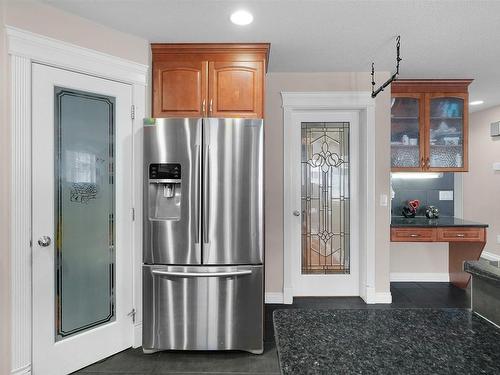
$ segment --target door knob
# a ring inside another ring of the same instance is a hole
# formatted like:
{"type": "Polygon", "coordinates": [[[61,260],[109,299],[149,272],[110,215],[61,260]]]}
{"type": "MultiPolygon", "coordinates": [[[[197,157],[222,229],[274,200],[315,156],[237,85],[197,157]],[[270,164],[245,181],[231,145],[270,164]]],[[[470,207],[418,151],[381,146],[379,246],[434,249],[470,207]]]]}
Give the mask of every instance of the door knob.
{"type": "Polygon", "coordinates": [[[294,212],[293,210],[293,215],[296,216],[300,216],[301,215],[300,211],[296,210],[294,212]]]}
{"type": "Polygon", "coordinates": [[[39,246],[44,247],[46,247],[50,245],[51,243],[51,238],[48,236],[41,236],[38,240],[38,242],[39,246]]]}

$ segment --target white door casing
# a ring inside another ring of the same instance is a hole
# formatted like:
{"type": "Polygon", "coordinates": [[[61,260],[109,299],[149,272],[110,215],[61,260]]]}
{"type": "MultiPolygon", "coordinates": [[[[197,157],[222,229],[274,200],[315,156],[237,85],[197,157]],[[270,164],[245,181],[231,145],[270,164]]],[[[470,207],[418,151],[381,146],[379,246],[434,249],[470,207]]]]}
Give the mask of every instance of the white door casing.
{"type": "Polygon", "coordinates": [[[294,242],[300,246],[300,231],[296,233],[296,217],[291,214],[297,207],[297,194],[295,189],[299,188],[292,181],[292,171],[294,167],[289,157],[293,153],[291,149],[292,143],[289,138],[298,122],[294,120],[295,116],[340,112],[357,112],[359,121],[359,142],[358,209],[361,214],[358,221],[359,227],[358,245],[359,251],[359,296],[367,303],[391,303],[390,294],[375,292],[375,119],[375,102],[371,97],[371,93],[362,91],[325,91],[321,92],[282,92],[283,112],[283,136],[284,140],[283,155],[284,182],[283,187],[284,198],[283,205],[284,234],[283,241],[284,246],[283,259],[283,303],[292,304],[295,293],[293,282],[293,255],[294,242]]]}
{"type": "Polygon", "coordinates": [[[33,246],[32,262],[33,272],[33,373],[38,374],[67,374],[131,346],[133,342],[133,326],[132,317],[127,315],[133,309],[132,259],[132,232],[133,226],[131,214],[132,200],[132,123],[129,112],[132,99],[132,90],[130,85],[33,63],[32,70],[32,106],[33,110],[32,127],[33,140],[32,149],[32,178],[33,246]],[[55,168],[54,87],[60,87],[108,96],[115,98],[115,155],[114,159],[115,171],[115,277],[114,291],[115,299],[115,320],[81,332],[56,342],[55,337],[55,248],[55,219],[54,214],[55,168]],[[48,236],[53,240],[49,246],[41,247],[36,241],[43,236],[48,236]]]}
{"type": "Polygon", "coordinates": [[[359,142],[359,116],[357,111],[339,111],[297,112],[292,115],[292,125],[288,135],[289,151],[287,159],[288,169],[290,176],[290,187],[291,193],[290,202],[295,208],[287,214],[292,218],[290,222],[290,251],[292,259],[292,287],[294,296],[359,296],[359,222],[358,178],[359,168],[358,164],[359,142]],[[349,158],[350,180],[349,186],[350,190],[350,221],[349,225],[350,239],[350,274],[303,274],[301,269],[302,249],[302,216],[294,216],[293,211],[301,211],[301,123],[322,123],[324,122],[337,123],[349,123],[349,158]]]}

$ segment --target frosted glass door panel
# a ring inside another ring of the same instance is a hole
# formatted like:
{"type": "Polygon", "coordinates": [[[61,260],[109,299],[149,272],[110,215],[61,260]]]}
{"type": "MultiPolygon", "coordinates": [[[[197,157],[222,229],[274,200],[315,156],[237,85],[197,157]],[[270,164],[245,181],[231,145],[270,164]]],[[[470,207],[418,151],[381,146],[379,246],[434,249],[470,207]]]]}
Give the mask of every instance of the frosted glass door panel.
{"type": "Polygon", "coordinates": [[[420,151],[420,143],[421,143],[419,130],[420,118],[419,112],[420,110],[418,98],[406,97],[397,97],[392,98],[391,113],[391,161],[392,167],[399,168],[419,168],[421,158],[420,151]]]}
{"type": "Polygon", "coordinates": [[[55,295],[56,341],[91,328],[115,320],[114,272],[115,256],[114,252],[115,232],[114,142],[115,110],[115,98],[91,93],[56,87],[55,92],[55,267],[56,291],[55,295]]]}
{"type": "Polygon", "coordinates": [[[464,157],[464,119],[463,115],[464,111],[464,100],[460,98],[444,97],[439,98],[430,98],[430,149],[429,160],[431,168],[458,168],[463,167],[464,157]]]}

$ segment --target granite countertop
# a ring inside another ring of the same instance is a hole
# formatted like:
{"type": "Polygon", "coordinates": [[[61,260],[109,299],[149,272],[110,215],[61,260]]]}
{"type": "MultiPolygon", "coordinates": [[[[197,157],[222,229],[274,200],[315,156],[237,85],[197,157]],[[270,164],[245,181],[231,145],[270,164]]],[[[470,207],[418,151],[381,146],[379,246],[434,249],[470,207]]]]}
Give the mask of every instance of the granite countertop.
{"type": "Polygon", "coordinates": [[[414,218],[407,218],[400,216],[392,216],[391,221],[391,227],[457,227],[479,227],[484,228],[488,227],[488,224],[480,223],[475,222],[466,220],[460,218],[443,216],[436,219],[429,219],[424,216],[418,216],[414,218]]]}
{"type": "Polygon", "coordinates": [[[279,360],[282,375],[378,374],[500,374],[500,352],[497,347],[500,340],[500,330],[466,309],[386,309],[334,310],[313,310],[290,309],[274,311],[273,316],[279,360]]]}
{"type": "Polygon", "coordinates": [[[464,261],[464,270],[474,276],[482,279],[486,279],[496,284],[500,285],[500,264],[497,262],[491,262],[483,260],[477,261],[464,261]]]}

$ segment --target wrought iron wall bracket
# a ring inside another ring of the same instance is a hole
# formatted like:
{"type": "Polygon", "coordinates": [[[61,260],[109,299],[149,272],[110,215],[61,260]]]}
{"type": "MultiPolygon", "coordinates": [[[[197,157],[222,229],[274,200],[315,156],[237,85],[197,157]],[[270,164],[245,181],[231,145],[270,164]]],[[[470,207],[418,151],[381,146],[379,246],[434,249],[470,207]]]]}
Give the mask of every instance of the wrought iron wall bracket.
{"type": "Polygon", "coordinates": [[[376,86],[375,77],[375,73],[374,64],[372,61],[372,68],[371,72],[372,80],[372,92],[371,97],[374,98],[381,92],[389,85],[394,81],[396,80],[399,74],[399,70],[400,62],[402,59],[400,56],[400,35],[398,35],[396,39],[396,72],[385,82],[377,89],[375,91],[375,84],[376,86]]]}

